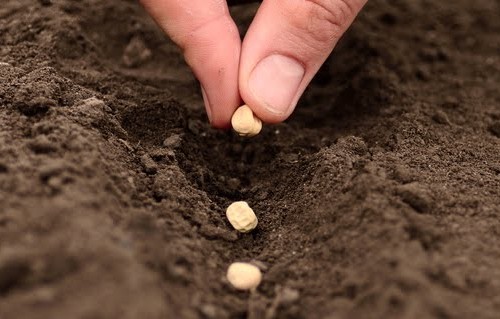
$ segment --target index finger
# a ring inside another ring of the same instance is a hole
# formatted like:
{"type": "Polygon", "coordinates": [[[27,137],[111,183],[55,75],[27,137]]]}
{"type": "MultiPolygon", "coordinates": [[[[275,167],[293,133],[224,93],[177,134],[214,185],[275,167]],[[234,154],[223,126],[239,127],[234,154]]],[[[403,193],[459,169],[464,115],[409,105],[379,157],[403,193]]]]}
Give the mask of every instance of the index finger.
{"type": "Polygon", "coordinates": [[[183,51],[186,62],[191,68],[201,84],[207,113],[213,126],[221,128],[229,127],[232,114],[241,101],[238,89],[238,70],[241,42],[238,30],[230,15],[226,1],[222,0],[141,0],[142,4],[160,26],[183,51]]]}

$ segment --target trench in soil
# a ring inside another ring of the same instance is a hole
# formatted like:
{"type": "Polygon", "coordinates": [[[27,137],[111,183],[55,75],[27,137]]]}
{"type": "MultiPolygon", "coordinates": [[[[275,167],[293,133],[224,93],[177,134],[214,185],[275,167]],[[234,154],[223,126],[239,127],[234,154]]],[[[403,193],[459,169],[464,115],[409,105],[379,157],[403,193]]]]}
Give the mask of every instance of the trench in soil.
{"type": "MultiPolygon", "coordinates": [[[[336,312],[340,318],[414,318],[416,309],[420,317],[441,318],[466,317],[495,318],[499,308],[498,261],[498,145],[498,27],[495,1],[482,0],[472,5],[463,0],[449,7],[435,4],[435,15],[428,15],[428,1],[407,3],[371,2],[314,79],[290,120],[278,125],[265,126],[259,137],[243,139],[230,132],[212,130],[206,122],[198,85],[182,61],[179,52],[135,2],[91,1],[80,2],[62,1],[51,7],[35,7],[27,1],[12,4],[12,11],[1,11],[0,54],[15,67],[0,65],[7,84],[0,83],[0,102],[5,105],[0,118],[8,134],[2,135],[0,171],[8,216],[0,216],[0,244],[15,248],[16,255],[0,254],[0,305],[12,313],[29,312],[41,286],[57,289],[67,287],[66,278],[76,280],[68,299],[85,289],[89,307],[100,312],[100,283],[112,282],[115,300],[107,310],[165,311],[174,317],[240,318],[260,318],[276,299],[282,286],[299,290],[301,298],[279,309],[278,318],[325,318],[336,312]],[[252,259],[265,269],[264,281],[255,294],[235,292],[223,278],[229,262],[252,259]],[[235,200],[247,200],[260,218],[258,228],[249,234],[237,234],[225,218],[225,208],[235,200]],[[131,68],[123,65],[124,49],[134,44],[150,49],[150,59],[131,68]],[[19,13],[24,5],[33,9],[25,15],[19,13]],[[90,274],[83,272],[88,268],[100,270],[90,274]],[[94,96],[93,104],[81,104],[94,96]]],[[[242,35],[255,10],[232,9],[242,22],[242,35]]],[[[55,304],[46,311],[66,311],[55,304]]],[[[74,304],[67,312],[80,310],[74,304]]]]}

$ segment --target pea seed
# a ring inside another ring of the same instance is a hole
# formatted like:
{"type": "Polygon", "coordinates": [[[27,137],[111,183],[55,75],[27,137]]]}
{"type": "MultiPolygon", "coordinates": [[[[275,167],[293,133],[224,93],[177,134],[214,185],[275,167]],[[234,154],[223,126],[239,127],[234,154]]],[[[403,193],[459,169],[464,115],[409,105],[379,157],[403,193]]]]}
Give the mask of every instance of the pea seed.
{"type": "Polygon", "coordinates": [[[231,264],[228,268],[227,273],[227,278],[232,286],[239,290],[248,290],[256,288],[260,283],[262,279],[262,274],[259,268],[249,263],[240,262],[236,262],[231,264]]]}
{"type": "Polygon", "coordinates": [[[232,117],[231,122],[233,128],[240,136],[244,136],[251,137],[257,135],[261,131],[262,127],[262,121],[254,115],[253,111],[247,105],[243,105],[238,108],[234,113],[232,117]]]}
{"type": "Polygon", "coordinates": [[[226,210],[226,215],[229,221],[234,228],[239,231],[245,233],[250,231],[254,229],[257,225],[258,221],[256,216],[253,210],[249,206],[247,202],[243,201],[233,202],[226,210]]]}

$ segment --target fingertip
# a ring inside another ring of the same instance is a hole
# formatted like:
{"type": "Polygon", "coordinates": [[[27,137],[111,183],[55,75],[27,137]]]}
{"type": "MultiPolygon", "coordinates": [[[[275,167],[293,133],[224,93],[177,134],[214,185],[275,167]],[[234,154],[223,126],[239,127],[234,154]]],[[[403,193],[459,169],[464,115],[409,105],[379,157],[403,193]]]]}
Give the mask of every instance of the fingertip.
{"type": "Polygon", "coordinates": [[[263,122],[269,124],[276,124],[285,121],[294,111],[295,107],[291,107],[287,112],[282,113],[278,113],[270,111],[268,106],[267,106],[262,103],[246,90],[246,86],[244,90],[240,85],[240,93],[245,104],[249,106],[252,110],[255,115],[263,122]]]}
{"type": "Polygon", "coordinates": [[[202,95],[206,112],[210,124],[213,128],[222,129],[228,129],[232,127],[230,123],[232,115],[237,107],[239,99],[239,94],[234,102],[234,103],[223,101],[223,103],[227,103],[222,107],[217,109],[216,105],[212,105],[204,88],[202,84],[201,89],[202,95]],[[214,107],[214,111],[212,110],[214,107]]]}
{"type": "Polygon", "coordinates": [[[224,116],[225,117],[215,117],[210,120],[210,123],[213,128],[226,130],[231,128],[230,117],[228,118],[224,116]]]}
{"type": "Polygon", "coordinates": [[[212,123],[212,116],[211,107],[205,90],[203,87],[203,85],[201,85],[201,91],[204,104],[207,116],[210,123],[212,123]]]}
{"type": "Polygon", "coordinates": [[[261,105],[257,103],[245,102],[245,104],[249,106],[257,117],[263,122],[269,124],[275,124],[280,123],[286,120],[293,112],[294,108],[290,110],[290,112],[279,114],[274,113],[270,112],[269,111],[266,107],[261,105]]]}

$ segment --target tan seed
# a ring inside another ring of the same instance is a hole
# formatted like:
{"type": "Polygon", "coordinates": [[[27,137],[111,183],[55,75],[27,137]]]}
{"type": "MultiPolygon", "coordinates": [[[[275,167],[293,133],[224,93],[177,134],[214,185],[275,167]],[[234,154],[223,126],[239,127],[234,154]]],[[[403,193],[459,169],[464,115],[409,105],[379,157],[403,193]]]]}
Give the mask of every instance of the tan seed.
{"type": "Polygon", "coordinates": [[[226,212],[226,216],[233,227],[237,230],[244,233],[248,232],[254,229],[257,225],[258,221],[256,216],[253,210],[249,206],[247,202],[243,201],[233,202],[227,209],[226,212]]]}
{"type": "Polygon", "coordinates": [[[232,126],[235,131],[241,136],[247,136],[249,137],[257,135],[262,129],[262,121],[254,115],[253,111],[247,105],[243,105],[236,110],[233,115],[231,121],[232,126]]]}
{"type": "Polygon", "coordinates": [[[262,274],[259,268],[249,263],[240,262],[236,262],[231,264],[228,268],[227,273],[227,278],[231,285],[240,290],[248,290],[256,288],[260,283],[262,279],[262,274]]]}

